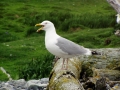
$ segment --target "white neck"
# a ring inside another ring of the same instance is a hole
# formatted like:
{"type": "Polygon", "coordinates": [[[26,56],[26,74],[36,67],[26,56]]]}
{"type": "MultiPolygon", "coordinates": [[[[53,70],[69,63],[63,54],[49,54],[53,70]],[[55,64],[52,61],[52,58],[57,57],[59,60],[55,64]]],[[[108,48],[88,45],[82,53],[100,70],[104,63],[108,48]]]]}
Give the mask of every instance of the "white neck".
{"type": "Polygon", "coordinates": [[[46,40],[52,38],[53,36],[53,38],[57,36],[58,36],[56,32],[55,27],[50,27],[48,31],[47,29],[45,32],[45,38],[46,40]]]}
{"type": "Polygon", "coordinates": [[[48,34],[49,34],[53,33],[51,34],[56,33],[55,27],[49,27],[51,28],[47,28],[49,29],[45,31],[47,35],[48,34]]]}

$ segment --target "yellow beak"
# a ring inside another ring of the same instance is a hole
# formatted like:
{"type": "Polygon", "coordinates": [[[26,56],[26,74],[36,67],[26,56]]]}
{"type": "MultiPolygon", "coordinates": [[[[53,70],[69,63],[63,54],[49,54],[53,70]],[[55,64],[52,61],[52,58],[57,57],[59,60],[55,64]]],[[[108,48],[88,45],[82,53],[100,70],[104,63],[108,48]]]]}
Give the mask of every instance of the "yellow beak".
{"type": "Polygon", "coordinates": [[[37,26],[41,26],[41,24],[36,24],[35,27],[37,26]]]}
{"type": "Polygon", "coordinates": [[[41,31],[44,26],[40,24],[36,24],[35,27],[39,26],[43,26],[36,31],[37,33],[38,31],[39,33],[40,29],[41,31]]]}

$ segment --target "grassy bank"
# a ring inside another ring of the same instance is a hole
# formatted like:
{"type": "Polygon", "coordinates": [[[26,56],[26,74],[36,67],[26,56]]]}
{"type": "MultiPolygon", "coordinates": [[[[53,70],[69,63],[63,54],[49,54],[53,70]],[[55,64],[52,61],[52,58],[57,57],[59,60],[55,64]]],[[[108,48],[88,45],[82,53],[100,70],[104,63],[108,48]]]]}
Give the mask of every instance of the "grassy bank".
{"type": "MultiPolygon", "coordinates": [[[[0,66],[4,67],[9,74],[15,79],[22,78],[28,79],[35,78],[39,78],[48,76],[49,72],[51,69],[53,56],[45,49],[44,40],[44,32],[36,33],[37,28],[33,26],[35,25],[35,24],[43,21],[44,20],[49,20],[53,22],[55,24],[58,34],[88,48],[106,48],[113,47],[111,48],[119,47],[120,43],[119,41],[119,37],[115,36],[114,35],[114,31],[116,27],[116,21],[115,23],[116,18],[115,16],[116,12],[113,9],[106,1],[107,0],[70,0],[72,1],[66,0],[38,0],[34,1],[26,0],[3,0],[5,1],[0,1],[0,24],[1,22],[0,29],[0,53],[1,51],[0,58],[0,66]],[[31,72],[35,72],[34,71],[36,72],[31,74],[31,72]],[[49,63],[44,63],[44,62],[48,62],[49,63]]],[[[0,80],[7,80],[5,79],[1,76],[0,80]]]]}

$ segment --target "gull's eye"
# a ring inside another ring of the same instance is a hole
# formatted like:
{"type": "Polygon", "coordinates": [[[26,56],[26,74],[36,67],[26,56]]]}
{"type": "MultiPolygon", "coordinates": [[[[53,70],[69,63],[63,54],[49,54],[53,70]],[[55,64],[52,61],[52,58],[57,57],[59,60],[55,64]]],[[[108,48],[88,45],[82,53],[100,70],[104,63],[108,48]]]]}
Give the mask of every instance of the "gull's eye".
{"type": "Polygon", "coordinates": [[[44,23],[47,24],[47,23],[48,22],[44,23]]]}

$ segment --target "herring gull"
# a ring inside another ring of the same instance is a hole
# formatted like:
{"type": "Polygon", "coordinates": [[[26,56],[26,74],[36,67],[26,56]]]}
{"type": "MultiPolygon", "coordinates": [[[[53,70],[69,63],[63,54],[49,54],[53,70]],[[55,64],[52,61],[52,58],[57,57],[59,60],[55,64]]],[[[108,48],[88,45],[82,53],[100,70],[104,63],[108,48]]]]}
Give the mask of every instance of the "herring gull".
{"type": "Polygon", "coordinates": [[[45,32],[45,45],[47,50],[52,54],[58,57],[59,57],[63,58],[63,62],[64,64],[64,59],[66,59],[74,57],[80,55],[92,55],[92,51],[89,49],[79,45],[71,41],[60,36],[56,33],[56,30],[53,23],[49,21],[45,20],[47,21],[44,21],[41,23],[34,25],[36,26],[40,26],[42,27],[38,29],[37,32],[41,31],[39,30],[44,30],[45,32]]]}

